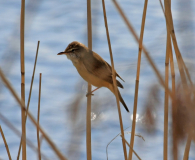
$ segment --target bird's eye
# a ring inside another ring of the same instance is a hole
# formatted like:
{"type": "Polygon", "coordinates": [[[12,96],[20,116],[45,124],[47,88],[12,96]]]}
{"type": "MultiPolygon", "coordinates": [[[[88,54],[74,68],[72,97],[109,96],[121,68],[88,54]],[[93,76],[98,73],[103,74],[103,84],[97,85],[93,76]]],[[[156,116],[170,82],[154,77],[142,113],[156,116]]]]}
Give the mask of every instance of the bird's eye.
{"type": "Polygon", "coordinates": [[[75,49],[72,49],[72,52],[75,52],[75,49]]]}

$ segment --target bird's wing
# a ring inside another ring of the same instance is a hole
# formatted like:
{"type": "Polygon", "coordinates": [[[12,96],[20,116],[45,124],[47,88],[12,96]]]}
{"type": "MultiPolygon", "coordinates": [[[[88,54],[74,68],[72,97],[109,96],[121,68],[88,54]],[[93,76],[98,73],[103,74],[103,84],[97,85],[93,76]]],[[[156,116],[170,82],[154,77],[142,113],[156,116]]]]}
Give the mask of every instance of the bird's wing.
{"type": "MultiPolygon", "coordinates": [[[[116,76],[120,78],[123,82],[125,82],[116,71],[115,69],[116,76]]],[[[111,64],[109,64],[105,61],[109,67],[112,73],[112,69],[110,65],[111,64]]]]}
{"type": "MultiPolygon", "coordinates": [[[[89,72],[97,77],[106,81],[112,84],[113,84],[112,75],[112,73],[111,66],[96,53],[95,52],[91,52],[89,55],[83,59],[83,63],[88,71],[89,72]],[[91,55],[90,54],[93,54],[93,56],[91,55]]],[[[121,87],[122,88],[123,88],[122,84],[118,81],[117,82],[117,86],[121,87]]],[[[118,75],[117,72],[116,75],[118,75]]]]}

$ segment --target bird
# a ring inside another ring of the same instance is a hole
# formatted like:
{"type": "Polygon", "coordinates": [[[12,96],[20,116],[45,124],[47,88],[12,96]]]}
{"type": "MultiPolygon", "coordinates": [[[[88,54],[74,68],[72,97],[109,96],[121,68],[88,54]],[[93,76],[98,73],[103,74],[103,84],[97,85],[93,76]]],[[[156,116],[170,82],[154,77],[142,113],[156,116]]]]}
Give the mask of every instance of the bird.
{"type": "MultiPolygon", "coordinates": [[[[76,68],[81,77],[86,81],[97,88],[90,93],[89,92],[86,96],[90,95],[89,94],[93,95],[92,93],[96,90],[102,87],[106,87],[107,88],[115,95],[114,87],[113,83],[112,74],[112,69],[110,65],[99,55],[93,51],[91,50],[83,44],[79,42],[76,41],[72,41],[67,47],[64,51],[57,54],[58,55],[66,55],[68,59],[72,61],[73,64],[76,68]]],[[[117,79],[116,81],[117,85],[117,89],[120,102],[122,103],[127,112],[129,112],[129,110],[120,93],[118,89],[118,87],[123,88],[123,86],[117,79]]],[[[115,75],[121,79],[123,81],[124,81],[119,75],[115,70],[115,75]]]]}

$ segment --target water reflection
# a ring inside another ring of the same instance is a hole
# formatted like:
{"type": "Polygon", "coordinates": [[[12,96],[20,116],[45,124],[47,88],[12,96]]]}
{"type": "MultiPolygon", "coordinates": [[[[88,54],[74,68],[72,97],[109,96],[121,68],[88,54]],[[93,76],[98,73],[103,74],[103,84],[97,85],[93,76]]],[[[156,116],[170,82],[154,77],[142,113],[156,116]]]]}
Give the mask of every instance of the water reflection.
{"type": "Polygon", "coordinates": [[[95,120],[97,116],[94,112],[91,112],[91,121],[95,120]]]}
{"type": "MultiPolygon", "coordinates": [[[[138,122],[142,124],[147,124],[148,122],[147,121],[147,117],[146,112],[144,115],[136,114],[136,122],[138,122]]],[[[154,112],[152,112],[151,115],[153,119],[156,119],[156,113],[154,112]]],[[[130,117],[131,121],[133,121],[133,115],[132,113],[130,117]]]]}
{"type": "MultiPolygon", "coordinates": [[[[140,115],[138,114],[136,114],[136,121],[137,123],[140,119],[140,115]]],[[[131,114],[131,119],[133,122],[133,114],[131,114]]]]}

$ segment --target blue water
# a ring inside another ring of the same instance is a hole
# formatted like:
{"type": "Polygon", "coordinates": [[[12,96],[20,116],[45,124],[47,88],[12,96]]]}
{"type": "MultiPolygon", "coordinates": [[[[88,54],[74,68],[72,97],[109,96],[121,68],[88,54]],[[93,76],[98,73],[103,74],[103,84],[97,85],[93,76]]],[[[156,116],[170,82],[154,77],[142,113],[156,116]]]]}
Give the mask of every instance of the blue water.
{"type": "MultiPolygon", "coordinates": [[[[39,73],[42,73],[42,84],[41,103],[40,124],[62,153],[70,159],[86,159],[85,134],[85,123],[86,101],[85,95],[87,88],[87,83],[83,81],[70,61],[64,56],[57,56],[57,53],[64,50],[71,41],[79,41],[87,45],[87,34],[86,1],[72,0],[67,1],[59,0],[56,1],[48,0],[46,1],[40,1],[26,2],[25,55],[25,64],[26,104],[27,102],[35,56],[37,41],[40,40],[40,46],[30,106],[30,112],[37,118],[38,88],[39,90],[39,73]],[[77,96],[82,98],[78,113],[74,112],[71,106],[77,96]],[[72,115],[76,116],[76,122],[73,123],[72,115]]],[[[137,44],[111,1],[106,0],[106,6],[109,30],[110,35],[115,66],[116,70],[125,81],[123,84],[124,88],[121,93],[130,111],[128,114],[121,105],[121,110],[123,118],[124,128],[130,127],[132,123],[130,118],[133,112],[133,102],[138,48],[137,44]]],[[[20,96],[20,51],[19,47],[20,19],[20,1],[10,0],[0,2],[0,65],[4,71],[15,90],[20,96]]],[[[155,116],[156,128],[153,134],[147,134],[144,129],[142,121],[144,113],[144,109],[150,87],[159,82],[144,55],[142,61],[140,77],[138,108],[139,119],[137,125],[136,133],[140,133],[144,137],[145,142],[140,138],[135,138],[135,150],[142,159],[147,160],[151,160],[162,159],[163,151],[163,103],[160,103],[156,110],[155,116]]],[[[94,160],[106,159],[106,146],[120,131],[116,104],[114,96],[106,88],[102,88],[94,93],[96,94],[92,98],[92,110],[93,114],[92,127],[92,156],[94,160]]],[[[166,27],[163,13],[160,6],[159,1],[149,1],[148,5],[144,36],[144,43],[154,61],[162,75],[164,74],[165,48],[166,46],[166,27]]],[[[195,50],[193,44],[195,29],[195,21],[194,17],[195,5],[193,1],[185,2],[181,0],[177,4],[176,0],[172,2],[173,17],[175,26],[175,30],[180,48],[182,53],[188,48],[187,52],[183,58],[193,67],[194,53],[195,50]],[[189,5],[191,8],[191,13],[189,10],[189,5]]],[[[110,60],[103,17],[102,5],[101,1],[92,1],[93,43],[93,50],[101,55],[110,64],[110,60]]],[[[21,117],[18,105],[4,86],[0,91],[0,112],[21,132],[21,117]]],[[[122,0],[120,4],[125,13],[139,36],[144,2],[135,0],[122,0]]],[[[16,159],[20,140],[0,119],[0,124],[3,130],[13,159],[16,159]]],[[[121,138],[117,137],[108,147],[108,152],[109,160],[114,160],[123,159],[121,138]]],[[[36,129],[29,119],[27,121],[27,138],[37,147],[36,129]]],[[[41,146],[41,151],[51,159],[58,159],[47,143],[44,139],[41,146]]],[[[8,159],[7,154],[2,140],[0,137],[0,159],[8,159]]],[[[37,154],[29,147],[27,147],[27,159],[32,160],[37,159],[37,154]]],[[[195,159],[194,144],[192,144],[189,160],[195,159]]],[[[171,136],[169,139],[169,156],[171,159],[171,136]]],[[[163,91],[161,88],[160,93],[160,102],[163,102],[163,91]]],[[[182,158],[185,142],[181,147],[180,158],[182,158]]],[[[131,135],[126,133],[126,139],[129,141],[131,135]]]]}

